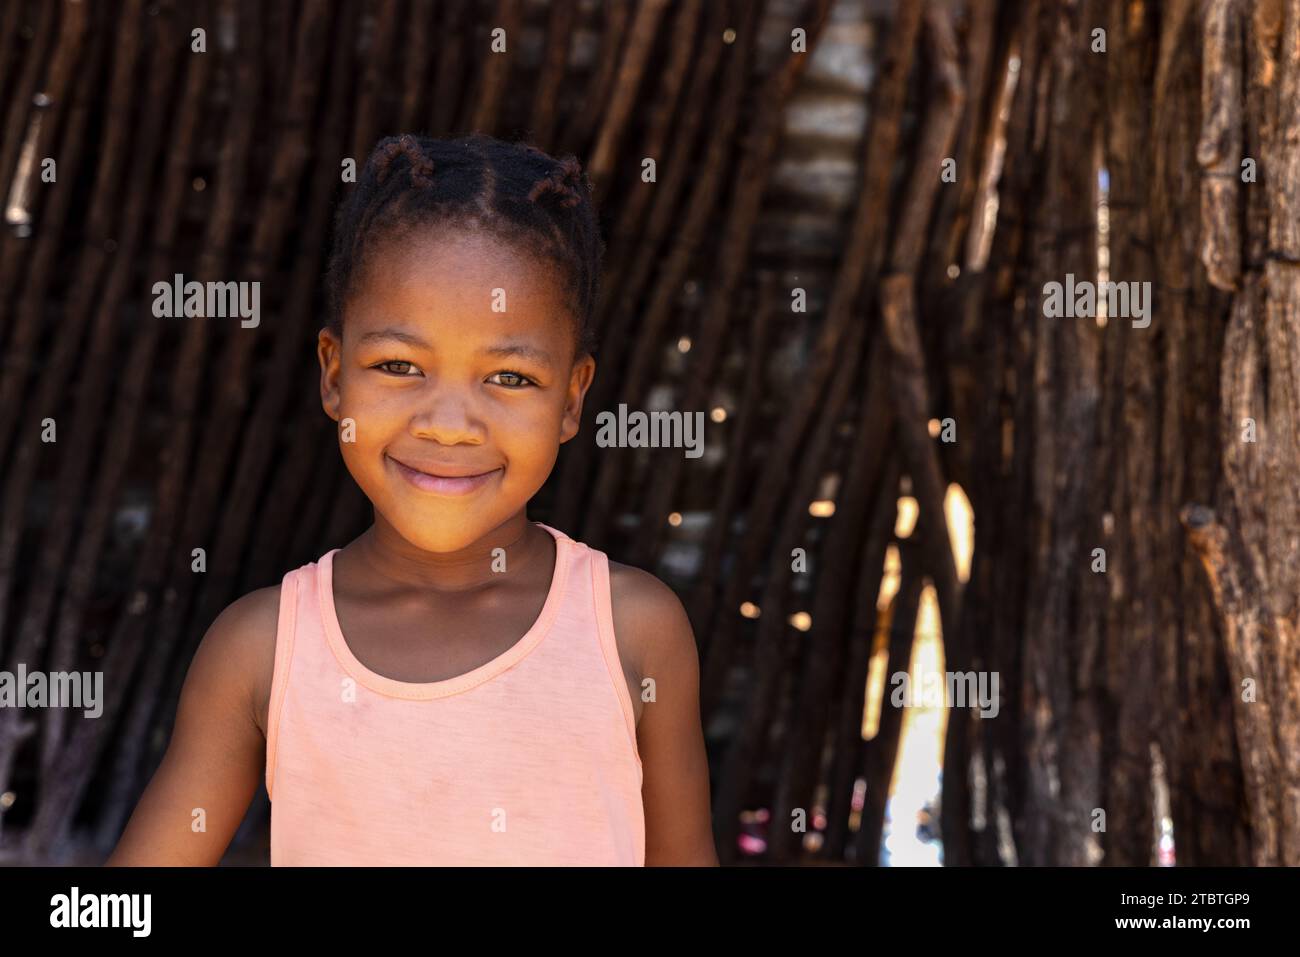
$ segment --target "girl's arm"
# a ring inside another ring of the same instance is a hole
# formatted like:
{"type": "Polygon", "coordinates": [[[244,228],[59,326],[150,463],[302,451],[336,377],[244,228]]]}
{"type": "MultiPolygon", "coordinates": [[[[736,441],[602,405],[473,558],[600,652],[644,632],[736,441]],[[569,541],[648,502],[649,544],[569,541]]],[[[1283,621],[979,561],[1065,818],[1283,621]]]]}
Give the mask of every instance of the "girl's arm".
{"type": "Polygon", "coordinates": [[[248,594],[225,609],[212,624],[195,654],[182,689],[173,734],[163,760],[146,789],[106,866],[214,866],[220,862],[265,773],[265,740],[257,711],[258,688],[266,684],[273,662],[279,585],[248,594]]]}
{"type": "Polygon", "coordinates": [[[689,618],[675,592],[651,574],[628,566],[618,566],[611,579],[615,628],[636,650],[641,677],[654,679],[655,700],[646,702],[637,729],[637,743],[643,766],[642,799],[646,820],[646,866],[718,866],[711,824],[709,773],[700,716],[698,650],[689,618]]]}

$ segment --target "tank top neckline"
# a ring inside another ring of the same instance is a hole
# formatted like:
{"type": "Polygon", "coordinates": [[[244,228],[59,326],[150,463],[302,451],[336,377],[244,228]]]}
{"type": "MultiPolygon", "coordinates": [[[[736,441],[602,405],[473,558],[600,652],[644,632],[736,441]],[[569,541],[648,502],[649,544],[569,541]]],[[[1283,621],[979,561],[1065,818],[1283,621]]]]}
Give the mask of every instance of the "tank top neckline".
{"type": "Polygon", "coordinates": [[[318,563],[320,615],[326,640],[341,667],[362,686],[389,697],[407,699],[434,699],[462,693],[497,676],[522,660],[546,637],[562,603],[570,564],[568,548],[574,543],[565,533],[539,522],[532,522],[549,532],[555,539],[556,549],[554,570],[548,593],[538,617],[523,637],[495,658],[461,675],[433,682],[408,682],[381,675],[362,664],[352,652],[343,636],[334,600],[333,581],[333,559],[339,548],[332,549],[320,558],[318,563]]]}

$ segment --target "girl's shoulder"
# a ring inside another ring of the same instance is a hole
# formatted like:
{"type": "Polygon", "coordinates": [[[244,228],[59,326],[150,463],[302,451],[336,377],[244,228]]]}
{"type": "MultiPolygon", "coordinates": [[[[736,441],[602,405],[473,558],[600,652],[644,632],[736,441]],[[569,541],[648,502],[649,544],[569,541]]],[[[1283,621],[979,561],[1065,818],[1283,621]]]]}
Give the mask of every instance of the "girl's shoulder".
{"type": "Polygon", "coordinates": [[[608,559],[611,599],[615,606],[623,605],[626,610],[634,610],[644,613],[671,611],[682,606],[679,598],[673,589],[651,573],[635,566],[628,565],[608,559]]]}
{"type": "Polygon", "coordinates": [[[277,583],[250,592],[232,602],[215,619],[203,639],[202,646],[222,662],[228,678],[235,686],[244,688],[256,723],[265,736],[275,660],[281,586],[277,583]]]}
{"type": "Polygon", "coordinates": [[[680,660],[684,655],[696,653],[694,634],[685,608],[674,590],[654,575],[640,568],[616,562],[610,559],[610,594],[615,634],[620,654],[642,677],[655,673],[656,667],[666,661],[680,660]]]}

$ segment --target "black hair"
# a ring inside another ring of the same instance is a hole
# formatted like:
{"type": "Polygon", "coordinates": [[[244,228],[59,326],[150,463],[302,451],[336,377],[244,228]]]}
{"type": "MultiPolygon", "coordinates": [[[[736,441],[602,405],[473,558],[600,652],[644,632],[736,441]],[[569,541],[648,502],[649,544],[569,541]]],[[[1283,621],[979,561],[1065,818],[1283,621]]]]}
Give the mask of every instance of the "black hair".
{"type": "Polygon", "coordinates": [[[338,211],[327,277],[329,329],[341,335],[345,303],[378,235],[392,238],[416,227],[439,225],[481,228],[559,266],[574,321],[578,357],[595,352],[594,317],[601,261],[605,250],[592,197],[591,184],[577,159],[571,155],[558,159],[529,144],[503,141],[478,132],[451,140],[407,134],[382,138],[368,157],[353,189],[338,211]]]}

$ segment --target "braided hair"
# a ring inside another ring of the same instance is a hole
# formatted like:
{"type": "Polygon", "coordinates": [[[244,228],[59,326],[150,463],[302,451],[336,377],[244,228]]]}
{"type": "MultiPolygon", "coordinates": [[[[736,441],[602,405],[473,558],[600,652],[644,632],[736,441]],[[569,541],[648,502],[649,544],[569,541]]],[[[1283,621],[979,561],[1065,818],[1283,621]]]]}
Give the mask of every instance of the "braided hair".
{"type": "Polygon", "coordinates": [[[587,178],[575,156],[558,159],[527,143],[509,143],[478,132],[454,139],[437,139],[409,134],[382,138],[368,157],[356,184],[338,211],[327,276],[328,328],[338,336],[342,333],[344,308],[369,255],[377,248],[376,237],[393,238],[419,227],[443,226],[486,229],[501,238],[557,264],[574,321],[577,358],[595,352],[594,320],[600,265],[605,250],[587,178]]]}

